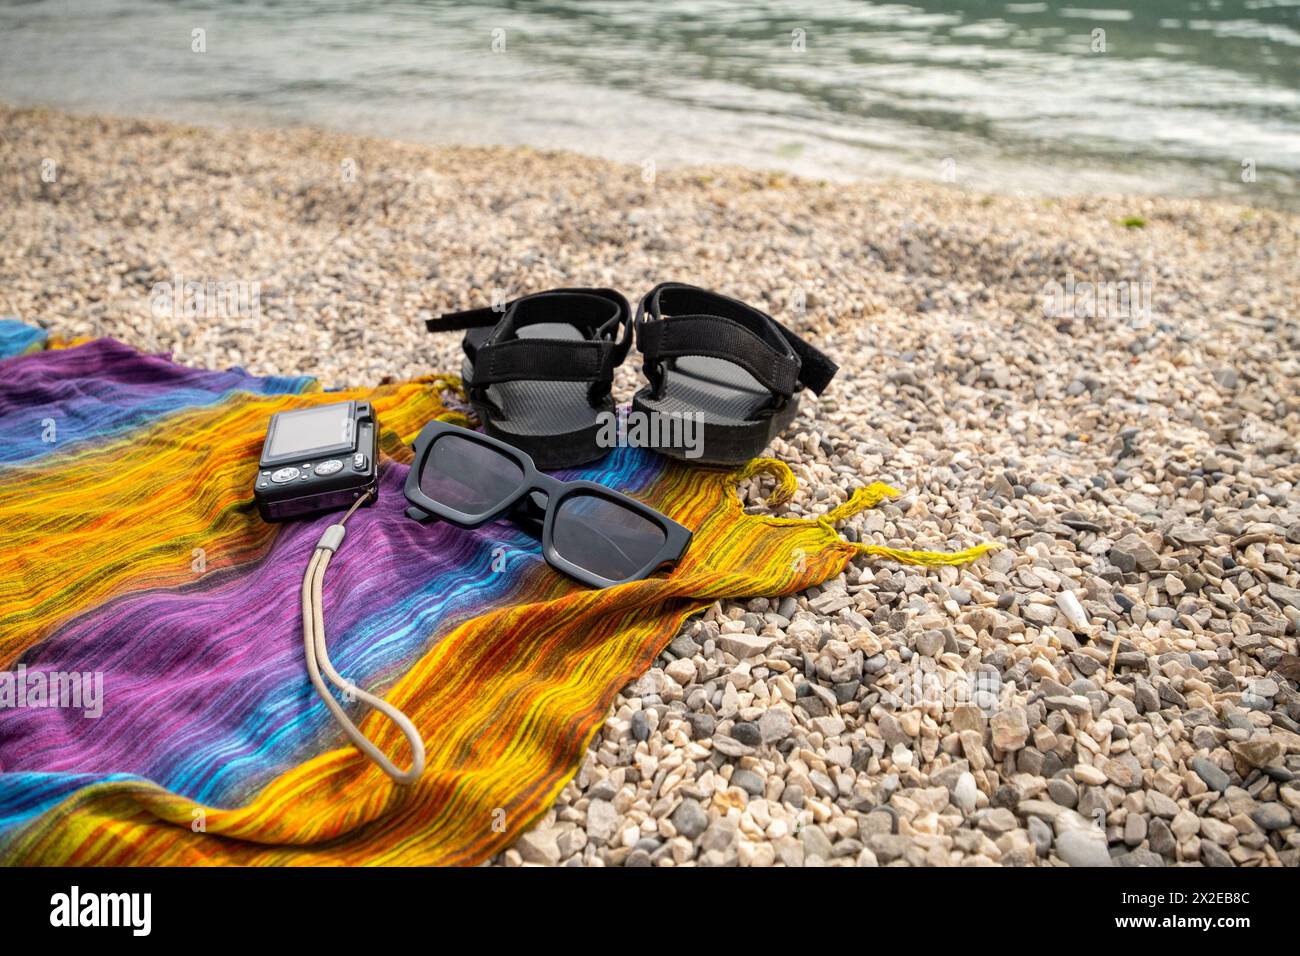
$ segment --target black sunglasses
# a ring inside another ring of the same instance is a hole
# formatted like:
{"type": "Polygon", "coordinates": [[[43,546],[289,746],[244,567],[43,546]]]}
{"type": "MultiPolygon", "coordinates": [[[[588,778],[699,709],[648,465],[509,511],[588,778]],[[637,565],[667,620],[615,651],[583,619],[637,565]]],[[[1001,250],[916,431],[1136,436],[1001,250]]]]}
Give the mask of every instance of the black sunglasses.
{"type": "Polygon", "coordinates": [[[530,456],[505,442],[445,422],[433,421],[426,425],[414,442],[414,460],[403,490],[412,507],[405,514],[423,522],[435,517],[470,530],[509,512],[523,525],[539,531],[545,558],[554,568],[590,586],[605,587],[641,579],[678,561],[691,541],[691,531],[650,507],[593,481],[564,481],[538,471],[530,456]]]}

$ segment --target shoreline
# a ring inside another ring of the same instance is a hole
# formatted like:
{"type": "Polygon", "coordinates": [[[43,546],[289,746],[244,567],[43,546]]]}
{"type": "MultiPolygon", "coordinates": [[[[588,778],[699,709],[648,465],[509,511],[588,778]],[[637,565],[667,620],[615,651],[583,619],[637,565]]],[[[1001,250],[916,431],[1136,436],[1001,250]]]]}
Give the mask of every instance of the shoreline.
{"type": "MultiPolygon", "coordinates": [[[[1261,187],[1258,195],[1264,202],[1252,202],[1248,190],[1196,191],[1186,186],[1165,191],[1125,190],[1085,179],[1070,192],[1052,192],[1037,188],[1015,191],[1002,184],[978,182],[979,177],[963,176],[961,181],[947,182],[941,177],[903,175],[884,170],[874,175],[861,175],[831,168],[817,172],[788,167],[775,160],[771,165],[671,161],[662,165],[662,171],[688,174],[694,171],[722,169],[759,174],[778,175],[789,179],[843,186],[921,185],[951,190],[971,196],[988,196],[1027,202],[1098,198],[1138,202],[1146,199],[1197,202],[1300,215],[1300,193],[1261,187]]],[[[281,122],[265,111],[235,111],[203,121],[182,119],[165,111],[140,113],[79,109],[38,102],[16,103],[0,99],[0,110],[69,116],[86,120],[119,123],[141,122],[176,127],[195,132],[208,131],[265,136],[295,134],[320,138],[348,139],[436,150],[526,151],[553,156],[571,156],[639,169],[637,160],[596,149],[589,151],[561,147],[490,140],[438,142],[417,137],[371,131],[354,133],[340,126],[295,121],[281,122]]],[[[1086,175],[1090,164],[1081,161],[1042,173],[1042,177],[1060,180],[1086,175]]],[[[1139,161],[1129,171],[1117,165],[1109,169],[1110,179],[1132,181],[1151,178],[1139,161]]],[[[1288,178],[1276,170],[1273,175],[1288,178]]]]}

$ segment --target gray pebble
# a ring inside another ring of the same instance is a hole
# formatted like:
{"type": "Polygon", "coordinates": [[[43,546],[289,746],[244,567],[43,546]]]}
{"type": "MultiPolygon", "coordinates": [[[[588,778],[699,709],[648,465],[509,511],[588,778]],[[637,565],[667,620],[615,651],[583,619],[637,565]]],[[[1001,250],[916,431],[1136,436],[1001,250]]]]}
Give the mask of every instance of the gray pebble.
{"type": "Polygon", "coordinates": [[[1062,806],[1073,808],[1077,806],[1078,800],[1078,790],[1073,781],[1062,777],[1056,777],[1048,782],[1048,794],[1053,801],[1062,806]]]}
{"type": "Polygon", "coordinates": [[[1106,837],[1097,829],[1089,827],[1081,829],[1070,829],[1060,834],[1057,838],[1055,847],[1057,856],[1070,866],[1093,867],[1102,867],[1111,866],[1112,862],[1107,849],[1106,837]]]}
{"type": "Polygon", "coordinates": [[[690,839],[694,839],[704,832],[709,823],[709,817],[697,800],[685,799],[672,814],[671,820],[678,833],[690,839]]]}
{"type": "Polygon", "coordinates": [[[733,725],[730,734],[732,738],[747,746],[754,747],[759,746],[764,740],[758,724],[751,722],[738,722],[733,725]]]}
{"type": "Polygon", "coordinates": [[[1274,831],[1284,829],[1293,825],[1292,813],[1279,803],[1271,802],[1260,804],[1250,815],[1251,819],[1259,826],[1266,831],[1274,831]]]}
{"type": "Polygon", "coordinates": [[[716,719],[711,715],[704,713],[692,713],[689,718],[689,722],[692,728],[692,737],[697,740],[706,739],[712,737],[716,729],[716,719]]]}
{"type": "Polygon", "coordinates": [[[744,769],[737,769],[730,778],[731,785],[739,787],[751,796],[760,796],[764,791],[764,781],[760,775],[750,770],[744,769]]]}
{"type": "Polygon", "coordinates": [[[1222,792],[1230,786],[1231,782],[1230,776],[1216,764],[1204,756],[1195,756],[1189,763],[1191,768],[1211,790],[1222,792]]]}
{"type": "Polygon", "coordinates": [[[650,718],[646,711],[640,710],[633,713],[630,722],[630,729],[634,738],[639,741],[644,741],[648,739],[653,728],[650,718]]]}
{"type": "Polygon", "coordinates": [[[1030,838],[1034,845],[1038,856],[1045,857],[1049,854],[1053,840],[1052,828],[1042,819],[1030,816],[1027,822],[1027,828],[1030,838]]]}
{"type": "Polygon", "coordinates": [[[799,837],[804,849],[806,859],[810,857],[817,857],[823,860],[832,859],[833,851],[831,842],[819,826],[815,825],[804,826],[800,831],[799,837]]]}

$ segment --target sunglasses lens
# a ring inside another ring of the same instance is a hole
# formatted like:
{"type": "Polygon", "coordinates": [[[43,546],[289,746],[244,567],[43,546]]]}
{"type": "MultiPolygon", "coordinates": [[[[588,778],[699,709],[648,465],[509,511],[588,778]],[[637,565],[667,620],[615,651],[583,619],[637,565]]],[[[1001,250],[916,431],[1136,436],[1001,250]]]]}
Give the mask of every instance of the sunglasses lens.
{"type": "Polygon", "coordinates": [[[666,540],[665,532],[659,525],[621,504],[599,496],[578,493],[564,498],[555,516],[553,528],[553,543],[557,553],[571,563],[608,580],[619,581],[635,575],[659,554],[666,540]]]}
{"type": "Polygon", "coordinates": [[[444,434],[435,440],[429,450],[420,477],[420,488],[423,493],[438,503],[472,517],[486,514],[505,502],[519,487],[523,479],[523,469],[513,458],[479,442],[452,434],[444,434]]]}

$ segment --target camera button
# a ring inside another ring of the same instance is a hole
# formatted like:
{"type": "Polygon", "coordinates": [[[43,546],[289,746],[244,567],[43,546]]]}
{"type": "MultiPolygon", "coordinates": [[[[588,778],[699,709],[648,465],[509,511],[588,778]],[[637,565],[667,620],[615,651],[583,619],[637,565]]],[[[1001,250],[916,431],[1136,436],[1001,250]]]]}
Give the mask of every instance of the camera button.
{"type": "Polygon", "coordinates": [[[319,464],[316,469],[316,474],[324,476],[332,475],[342,469],[343,463],[337,459],[330,459],[319,464]]]}
{"type": "Polygon", "coordinates": [[[271,476],[271,480],[276,483],[284,483],[289,482],[298,477],[300,473],[298,468],[290,466],[276,470],[271,476]]]}
{"type": "Polygon", "coordinates": [[[353,469],[357,471],[364,471],[367,466],[367,461],[366,456],[362,453],[357,453],[353,455],[352,462],[353,469]]]}

